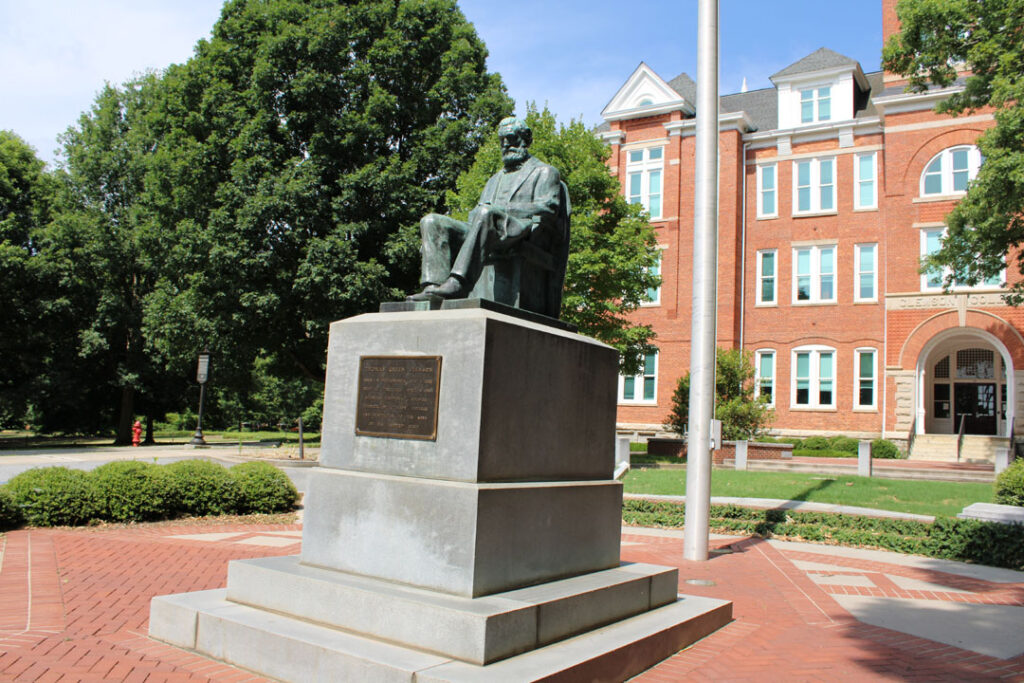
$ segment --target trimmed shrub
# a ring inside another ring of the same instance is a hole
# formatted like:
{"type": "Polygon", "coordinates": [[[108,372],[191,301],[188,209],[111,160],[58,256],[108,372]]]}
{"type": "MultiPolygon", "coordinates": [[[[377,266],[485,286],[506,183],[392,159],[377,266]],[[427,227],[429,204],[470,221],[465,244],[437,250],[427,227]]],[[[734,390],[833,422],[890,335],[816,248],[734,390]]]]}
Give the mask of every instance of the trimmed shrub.
{"type": "Polygon", "coordinates": [[[830,441],[827,437],[815,436],[813,437],[809,437],[803,440],[800,446],[800,450],[828,450],[830,447],[830,441]]]}
{"type": "Polygon", "coordinates": [[[170,479],[165,469],[153,464],[137,461],[116,461],[104,465],[93,471],[94,481],[101,505],[101,515],[103,519],[116,522],[147,521],[163,518],[171,514],[170,479]]]}
{"type": "Polygon", "coordinates": [[[238,486],[238,511],[243,514],[254,513],[269,513],[286,512],[293,509],[298,499],[298,492],[286,474],[276,467],[266,462],[248,462],[233,466],[229,471],[238,486]]]}
{"type": "Polygon", "coordinates": [[[1018,459],[997,476],[995,484],[995,502],[1007,505],[1024,506],[1024,460],[1018,459]]]}
{"type": "Polygon", "coordinates": [[[92,476],[87,472],[59,467],[48,467],[25,471],[10,480],[5,487],[27,524],[38,526],[52,526],[85,524],[100,517],[101,508],[92,476]]]}
{"type": "Polygon", "coordinates": [[[195,459],[176,462],[166,466],[170,497],[173,507],[169,515],[197,515],[231,514],[238,512],[238,485],[235,479],[225,467],[208,461],[195,459]]]}
{"type": "MultiPolygon", "coordinates": [[[[710,509],[710,532],[751,534],[767,538],[780,538],[858,547],[870,547],[1020,570],[1024,569],[1024,525],[1010,525],[966,519],[938,518],[932,523],[909,520],[867,517],[830,513],[799,512],[775,509],[766,510],[712,505],[710,509]]],[[[623,521],[629,525],[675,527],[683,527],[685,505],[645,500],[628,499],[623,502],[623,521]]]]}
{"type": "Polygon", "coordinates": [[[11,495],[5,487],[0,486],[0,531],[3,531],[16,528],[23,523],[23,518],[11,495]]]}
{"type": "Polygon", "coordinates": [[[854,454],[858,454],[859,441],[851,437],[839,435],[829,439],[829,447],[833,450],[854,454]]]}
{"type": "Polygon", "coordinates": [[[871,450],[872,458],[881,459],[898,459],[902,457],[899,448],[892,442],[888,440],[879,438],[872,441],[871,446],[871,450]]]}

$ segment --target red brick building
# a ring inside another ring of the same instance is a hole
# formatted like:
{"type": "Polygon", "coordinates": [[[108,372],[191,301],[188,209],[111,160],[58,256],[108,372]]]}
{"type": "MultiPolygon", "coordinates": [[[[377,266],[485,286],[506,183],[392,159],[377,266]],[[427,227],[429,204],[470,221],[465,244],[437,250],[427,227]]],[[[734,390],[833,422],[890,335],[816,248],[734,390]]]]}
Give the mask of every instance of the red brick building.
{"type": "MultiPolygon", "coordinates": [[[[717,345],[748,350],[755,356],[758,391],[771,397],[776,416],[773,430],[793,434],[846,434],[928,444],[934,453],[944,440],[923,435],[985,435],[987,446],[1005,446],[1016,421],[1024,416],[1024,312],[1002,304],[1003,280],[943,292],[940,273],[920,273],[920,256],[939,247],[946,215],[962,195],[982,161],[973,141],[995,122],[987,110],[955,118],[937,115],[932,108],[963,85],[916,94],[905,92],[905,79],[878,71],[865,72],[858,62],[823,48],[771,76],[774,87],[720,97],[720,130],[717,345]]],[[[600,135],[612,145],[611,170],[619,176],[627,198],[648,208],[661,250],[662,287],[634,317],[656,329],[658,353],[648,357],[642,375],[619,381],[619,429],[649,433],[658,430],[666,418],[677,381],[689,368],[692,275],[696,84],[685,73],[667,81],[642,63],[605,107],[600,135]]],[[[893,0],[882,0],[884,38],[899,30],[893,0]]],[[[956,449],[956,438],[946,436],[947,447],[956,449]]],[[[1020,276],[1010,268],[1005,275],[1014,281],[1020,276]]]]}

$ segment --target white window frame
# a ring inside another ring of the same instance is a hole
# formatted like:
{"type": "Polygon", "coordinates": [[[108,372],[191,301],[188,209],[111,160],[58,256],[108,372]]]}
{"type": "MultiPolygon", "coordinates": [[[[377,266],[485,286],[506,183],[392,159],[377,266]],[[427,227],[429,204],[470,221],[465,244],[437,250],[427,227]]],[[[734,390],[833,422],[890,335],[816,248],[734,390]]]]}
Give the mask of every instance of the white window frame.
{"type": "Polygon", "coordinates": [[[878,252],[878,243],[862,243],[854,245],[854,302],[878,302],[878,271],[879,267],[878,252]],[[873,296],[864,298],[861,294],[861,283],[862,275],[870,274],[872,277],[872,292],[873,296]],[[865,270],[862,265],[861,259],[862,249],[870,247],[873,253],[873,266],[871,270],[865,270]]]}
{"type": "Polygon", "coordinates": [[[800,88],[797,93],[797,104],[798,118],[801,125],[809,125],[815,123],[827,122],[833,120],[832,111],[833,96],[832,96],[833,84],[829,83],[807,88],[800,88]],[[807,101],[811,102],[811,116],[810,120],[804,120],[803,115],[803,105],[805,101],[804,97],[805,93],[810,93],[810,97],[807,101]],[[820,110],[822,101],[828,101],[828,115],[823,118],[820,110]],[[822,97],[822,90],[826,90],[827,94],[822,97]]]}
{"type": "Polygon", "coordinates": [[[767,378],[771,386],[771,399],[765,404],[771,407],[775,407],[775,401],[777,394],[777,355],[775,349],[760,349],[755,352],[755,379],[754,383],[755,391],[755,396],[761,396],[761,387],[763,382],[766,378],[761,375],[761,364],[762,358],[771,357],[772,371],[771,377],[767,378]]]}
{"type": "Polygon", "coordinates": [[[792,251],[792,305],[833,304],[837,303],[838,277],[838,249],[836,244],[824,244],[822,245],[815,245],[793,246],[792,251]],[[798,251],[810,251],[810,299],[801,301],[798,297],[799,287],[799,259],[798,251]],[[833,269],[831,273],[823,273],[821,269],[821,253],[831,249],[833,269]],[[827,299],[821,297],[821,293],[823,276],[830,275],[832,279],[832,297],[827,299]]]}
{"type": "MultiPolygon", "coordinates": [[[[949,291],[1002,290],[1002,283],[1006,281],[1006,273],[1005,269],[998,274],[998,283],[991,283],[981,282],[973,286],[954,284],[949,291]]],[[[921,274],[921,292],[945,292],[943,284],[948,276],[952,273],[951,269],[944,266],[939,276],[939,283],[934,285],[929,283],[930,273],[926,271],[921,274]]],[[[945,238],[947,231],[946,227],[925,228],[920,231],[920,255],[922,264],[924,258],[931,253],[928,249],[928,235],[939,234],[941,242],[945,238]]]]}
{"type": "Polygon", "coordinates": [[[658,387],[659,352],[655,351],[645,355],[639,374],[632,376],[634,389],[634,398],[628,399],[624,398],[625,385],[627,377],[623,375],[619,376],[617,399],[619,405],[657,405],[658,387]],[[654,359],[654,364],[653,379],[654,384],[653,399],[644,399],[643,394],[644,382],[645,378],[649,376],[645,372],[646,359],[647,355],[653,355],[654,359]],[[636,397],[639,392],[639,398],[636,397]]]}
{"type": "MultiPolygon", "coordinates": [[[[646,295],[646,300],[642,301],[640,305],[646,307],[651,307],[660,305],[660,294],[662,285],[658,285],[655,289],[648,288],[646,295]]],[[[655,264],[647,269],[649,273],[659,276],[661,275],[661,267],[663,259],[663,251],[665,247],[659,245],[659,250],[657,253],[657,260],[655,264]]]]}
{"type": "Polygon", "coordinates": [[[665,186],[664,157],[665,148],[660,146],[626,150],[626,179],[624,191],[628,203],[640,203],[649,214],[652,220],[660,220],[664,213],[664,190],[665,186]],[[654,172],[658,173],[659,185],[657,193],[651,193],[651,177],[654,172]],[[640,193],[633,193],[632,178],[635,174],[640,176],[640,193]],[[658,198],[657,212],[651,210],[651,199],[652,195],[658,198]],[[641,161],[629,161],[634,152],[641,153],[641,161]],[[656,152],[658,158],[652,158],[656,152]]]}
{"type": "Polygon", "coordinates": [[[757,165],[757,218],[776,218],[779,214],[779,191],[778,164],[776,163],[757,165]],[[774,210],[769,212],[765,210],[764,201],[766,193],[771,193],[774,205],[774,210]],[[766,189],[764,185],[764,175],[765,171],[771,169],[772,184],[772,188],[766,189]]]}
{"type": "Polygon", "coordinates": [[[757,251],[755,264],[756,270],[756,280],[755,305],[762,306],[776,306],[778,303],[779,279],[779,262],[777,249],[766,249],[757,251]],[[770,253],[773,257],[774,272],[771,277],[773,281],[773,297],[769,300],[763,298],[763,283],[765,279],[763,272],[763,257],[770,253]]]}
{"type": "Polygon", "coordinates": [[[793,216],[808,215],[833,214],[837,213],[836,172],[837,165],[835,156],[793,160],[792,165],[792,212],[793,216]],[[831,182],[824,187],[831,187],[831,207],[823,209],[821,199],[822,193],[821,168],[827,162],[831,168],[831,182]],[[799,183],[799,167],[804,164],[809,164],[809,185],[802,187],[799,183]],[[810,194],[809,208],[801,210],[799,200],[799,190],[807,186],[810,194]]]}
{"type": "Polygon", "coordinates": [[[878,206],[878,188],[877,155],[874,151],[869,153],[859,153],[854,155],[854,210],[876,210],[878,206]],[[870,158],[871,178],[866,178],[861,177],[861,161],[866,158],[870,158]],[[865,204],[861,203],[862,187],[870,183],[871,187],[871,201],[865,204]]]}
{"type": "Polygon", "coordinates": [[[819,345],[808,345],[794,348],[791,353],[791,410],[835,410],[836,406],[837,386],[837,354],[835,348],[819,345]],[[821,379],[820,374],[821,356],[831,354],[832,358],[832,387],[831,396],[832,402],[828,404],[820,403],[821,379]],[[808,379],[808,404],[797,404],[797,388],[798,376],[797,355],[807,353],[809,357],[808,379]]]}
{"type": "Polygon", "coordinates": [[[877,411],[879,386],[878,367],[878,349],[870,347],[855,348],[854,358],[853,376],[854,380],[853,407],[854,411],[877,411]],[[872,353],[872,376],[869,380],[873,383],[872,392],[872,403],[866,406],[860,402],[862,383],[865,379],[861,374],[861,356],[872,353]]]}
{"type": "Polygon", "coordinates": [[[925,165],[921,173],[919,184],[919,194],[920,198],[933,197],[963,196],[967,190],[954,190],[954,179],[953,156],[956,151],[967,150],[967,164],[968,184],[976,177],[982,161],[981,153],[977,146],[971,145],[958,145],[943,150],[931,158],[925,165]],[[940,164],[939,174],[940,180],[940,190],[936,192],[926,192],[925,188],[927,176],[932,175],[928,170],[937,159],[940,164]]]}

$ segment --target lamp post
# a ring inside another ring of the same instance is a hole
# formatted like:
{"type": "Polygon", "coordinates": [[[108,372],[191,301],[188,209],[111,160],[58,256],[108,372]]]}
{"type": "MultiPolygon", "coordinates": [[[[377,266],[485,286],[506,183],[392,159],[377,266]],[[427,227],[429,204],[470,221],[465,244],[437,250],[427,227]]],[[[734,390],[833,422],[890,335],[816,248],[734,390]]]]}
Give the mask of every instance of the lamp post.
{"type": "Polygon", "coordinates": [[[209,371],[210,353],[207,347],[198,355],[197,375],[196,380],[200,385],[200,391],[199,406],[197,422],[197,427],[193,437],[189,444],[194,447],[203,447],[207,446],[202,433],[202,421],[205,387],[208,377],[209,371]]]}

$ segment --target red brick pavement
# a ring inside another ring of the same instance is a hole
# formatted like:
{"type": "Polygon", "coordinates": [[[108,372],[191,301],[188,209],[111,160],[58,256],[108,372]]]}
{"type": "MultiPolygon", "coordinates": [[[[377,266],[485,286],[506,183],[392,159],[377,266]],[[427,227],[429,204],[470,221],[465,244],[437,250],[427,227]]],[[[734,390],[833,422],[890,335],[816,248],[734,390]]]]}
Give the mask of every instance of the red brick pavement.
{"type": "MultiPolygon", "coordinates": [[[[758,539],[719,540],[710,562],[683,562],[680,538],[624,534],[623,559],[680,566],[680,592],[730,599],[734,602],[734,622],[636,678],[643,682],[757,680],[761,681],[874,680],[1024,680],[1024,656],[1002,660],[858,622],[829,596],[852,591],[848,587],[816,584],[790,560],[804,560],[856,569],[876,585],[860,594],[888,597],[908,597],[1024,605],[1024,584],[1000,584],[884,563],[778,549],[758,539]],[[882,573],[937,583],[971,593],[939,593],[903,590],[882,573]]],[[[298,525],[208,527],[145,526],[124,528],[13,531],[0,539],[0,681],[262,681],[252,674],[146,638],[149,603],[151,596],[224,586],[227,562],[232,559],[297,553],[299,545],[277,548],[238,543],[261,532],[299,530],[298,525]],[[179,539],[173,535],[238,531],[242,535],[216,542],[179,539]]]]}

